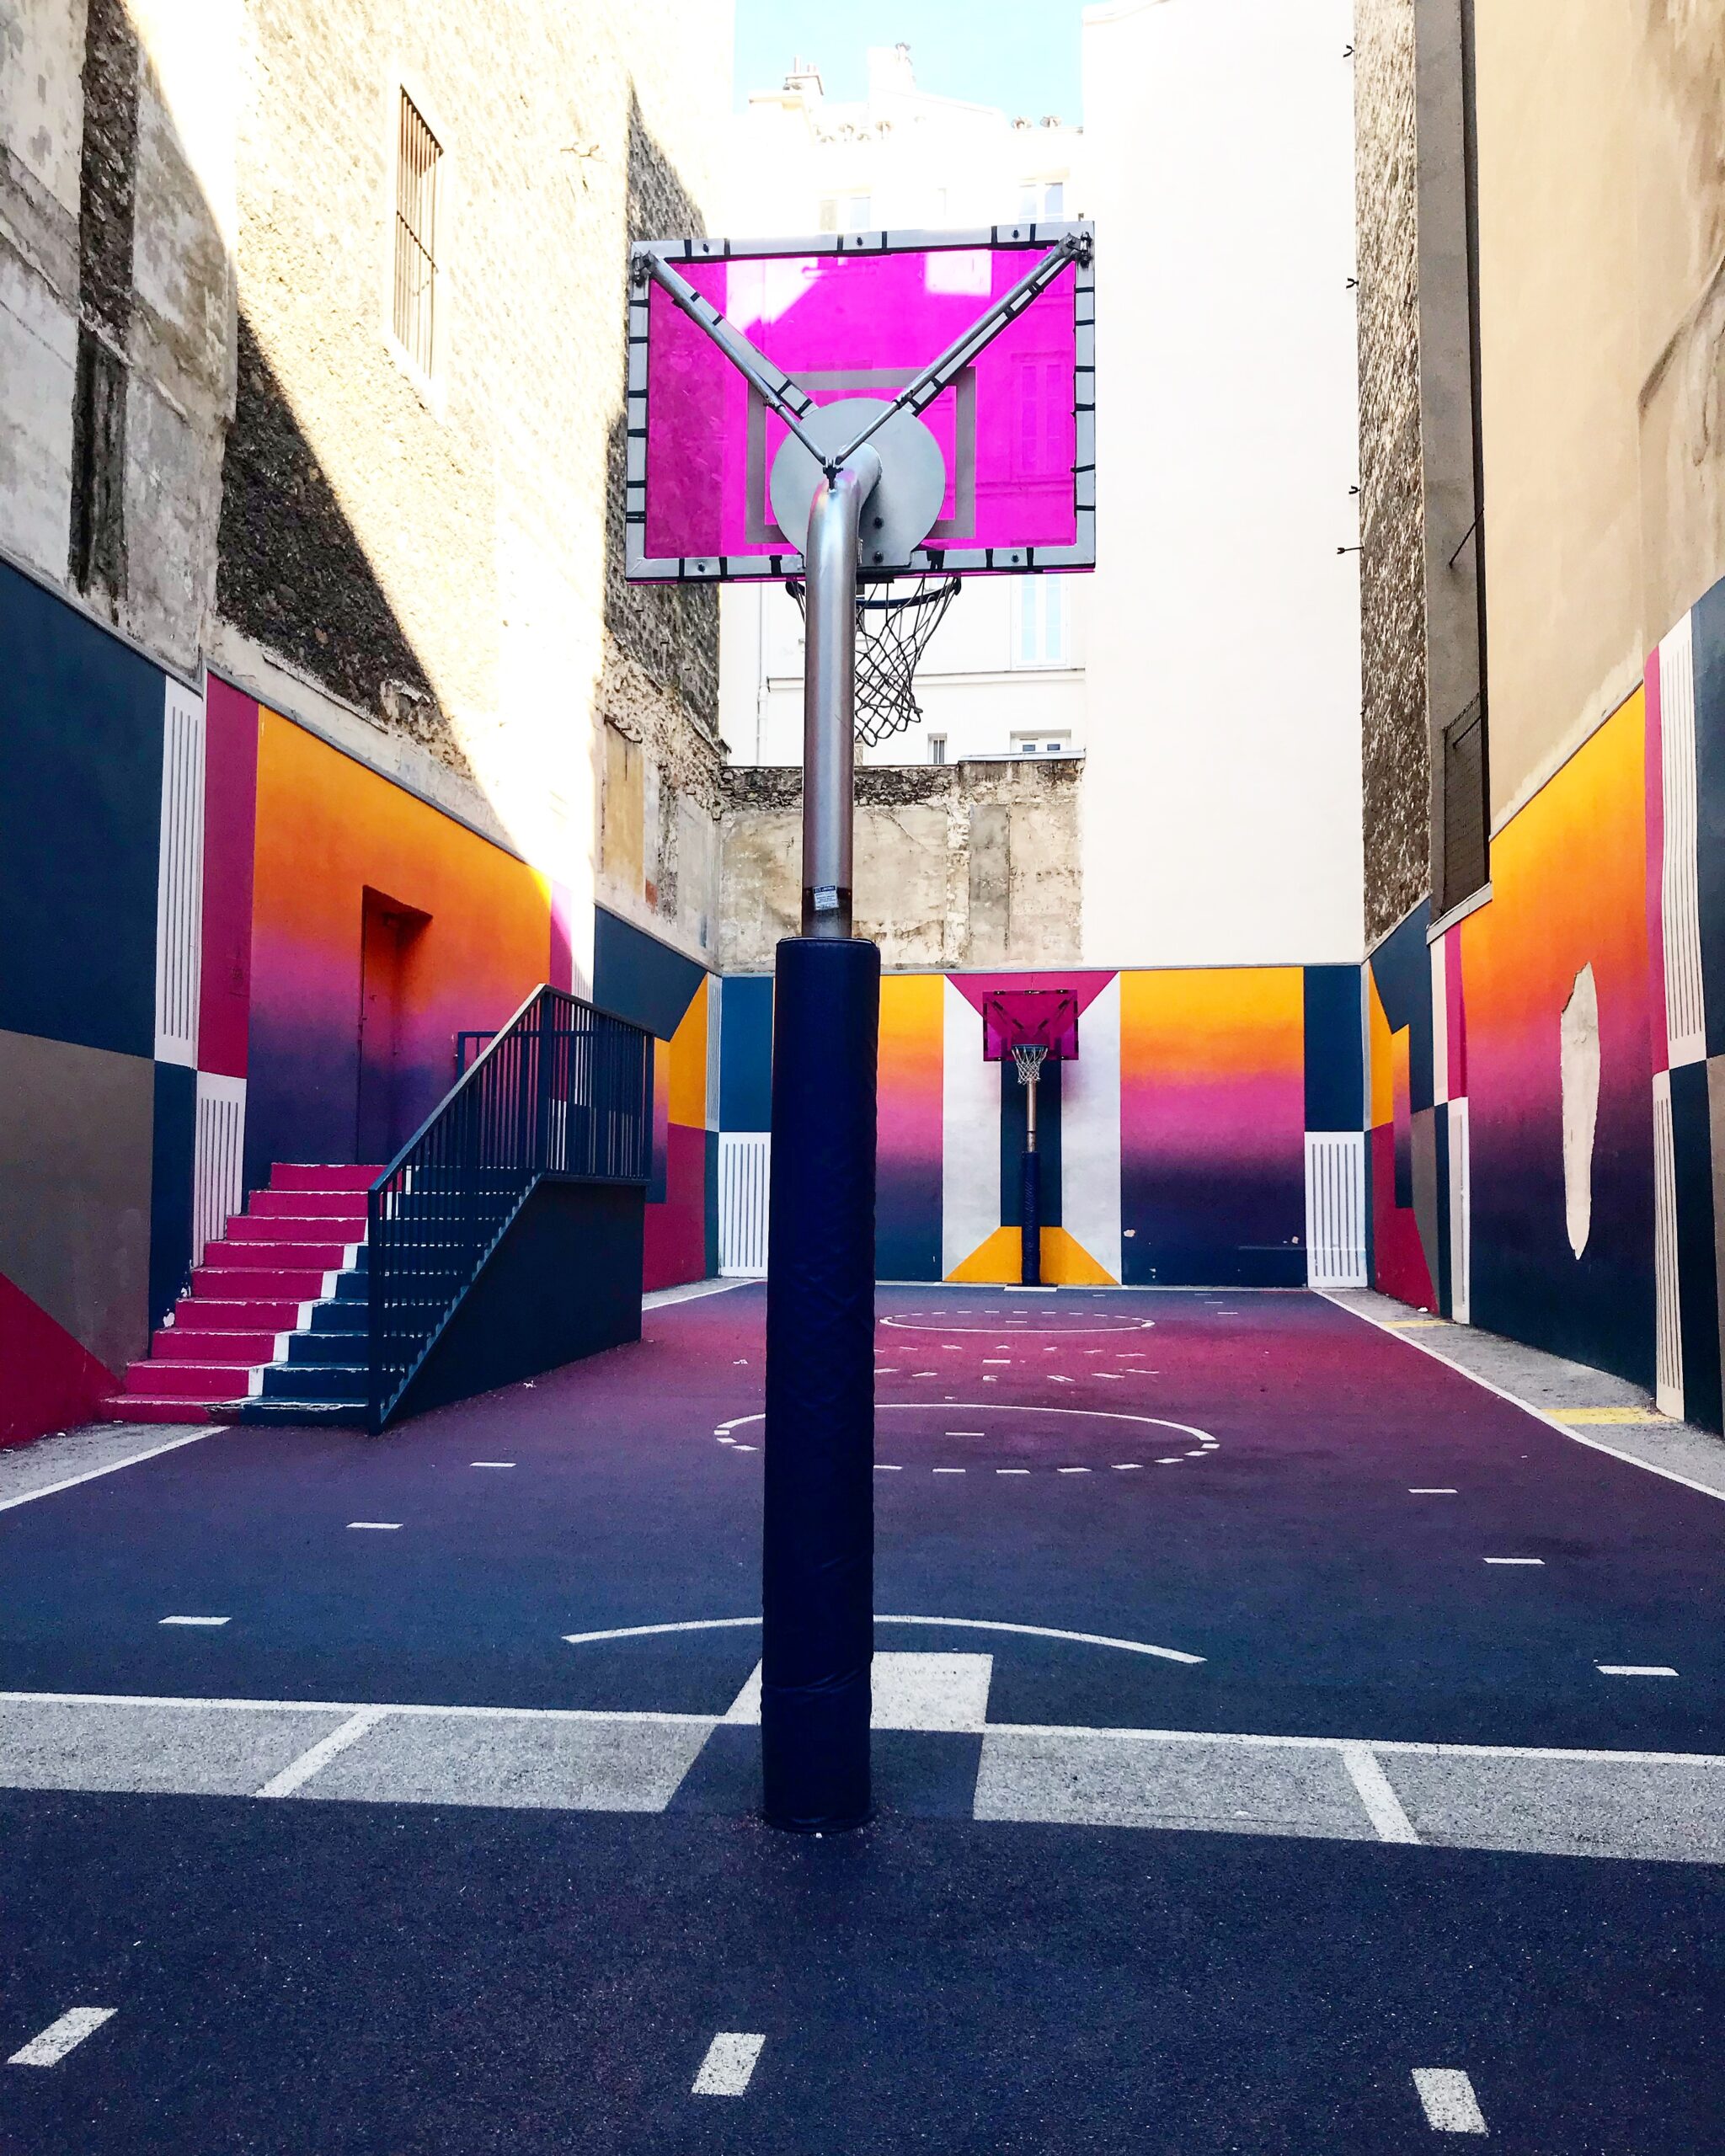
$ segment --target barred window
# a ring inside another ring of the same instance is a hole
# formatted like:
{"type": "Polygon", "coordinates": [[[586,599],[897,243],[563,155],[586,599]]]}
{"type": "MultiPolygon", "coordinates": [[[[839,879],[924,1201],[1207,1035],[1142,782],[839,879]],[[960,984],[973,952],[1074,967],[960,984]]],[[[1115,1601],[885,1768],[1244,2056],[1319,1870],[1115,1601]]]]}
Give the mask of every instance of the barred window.
{"type": "Polygon", "coordinates": [[[437,214],[441,146],[406,91],[402,92],[399,107],[393,292],[393,328],[396,337],[414,364],[429,378],[434,368],[437,277],[437,214]]]}

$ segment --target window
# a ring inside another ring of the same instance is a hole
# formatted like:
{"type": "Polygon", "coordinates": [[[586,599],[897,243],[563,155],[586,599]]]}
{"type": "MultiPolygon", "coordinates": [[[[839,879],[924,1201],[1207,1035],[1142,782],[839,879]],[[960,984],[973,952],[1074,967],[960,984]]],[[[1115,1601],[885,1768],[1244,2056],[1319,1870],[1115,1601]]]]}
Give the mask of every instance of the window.
{"type": "Polygon", "coordinates": [[[869,229],[873,216],[872,197],[868,193],[825,198],[821,202],[820,229],[823,232],[852,232],[869,229]]]}
{"type": "Polygon", "coordinates": [[[1065,580],[1057,575],[1017,579],[1015,590],[1012,664],[1017,667],[1064,666],[1069,664],[1065,580]]]}
{"type": "Polygon", "coordinates": [[[1018,215],[1021,220],[1032,221],[1064,218],[1064,181],[1027,183],[1021,189],[1018,215]]]}
{"type": "Polygon", "coordinates": [[[1071,753],[1071,737],[1070,733],[1053,734],[1015,733],[1012,737],[1012,755],[1018,756],[1061,756],[1071,753]]]}
{"type": "Polygon", "coordinates": [[[403,89],[399,104],[393,312],[393,326],[396,338],[413,365],[429,379],[435,371],[437,285],[437,220],[441,146],[413,101],[403,89]]]}
{"type": "Polygon", "coordinates": [[[942,734],[932,734],[927,737],[929,760],[932,765],[943,766],[947,763],[948,740],[946,736],[942,734]]]}

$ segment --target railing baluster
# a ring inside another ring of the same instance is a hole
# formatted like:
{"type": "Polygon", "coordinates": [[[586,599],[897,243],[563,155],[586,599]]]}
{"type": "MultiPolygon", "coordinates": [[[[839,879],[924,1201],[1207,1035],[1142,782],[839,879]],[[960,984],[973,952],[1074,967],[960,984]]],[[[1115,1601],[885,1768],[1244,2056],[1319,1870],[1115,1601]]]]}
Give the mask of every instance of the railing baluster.
{"type": "Polygon", "coordinates": [[[569,994],[542,987],[499,1033],[458,1035],[457,1083],[442,1104],[373,1185],[367,1197],[371,1427],[387,1424],[426,1354],[536,1183],[545,1175],[644,1184],[651,1176],[654,1043],[647,1033],[569,994]]]}

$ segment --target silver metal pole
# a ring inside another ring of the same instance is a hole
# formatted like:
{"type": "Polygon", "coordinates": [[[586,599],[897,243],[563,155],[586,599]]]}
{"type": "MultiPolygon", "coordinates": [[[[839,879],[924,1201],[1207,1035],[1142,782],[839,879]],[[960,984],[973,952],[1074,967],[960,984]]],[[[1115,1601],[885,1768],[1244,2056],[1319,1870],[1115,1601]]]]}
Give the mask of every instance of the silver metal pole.
{"type": "Polygon", "coordinates": [[[848,939],[852,931],[852,885],[855,613],[861,514],[881,474],[880,457],[867,446],[815,491],[804,549],[806,627],[804,766],[802,934],[817,939],[848,939]]]}
{"type": "Polygon", "coordinates": [[[1038,1122],[1037,1116],[1039,1071],[1032,1075],[1026,1089],[1026,1151],[1034,1153],[1038,1149],[1038,1122]]]}

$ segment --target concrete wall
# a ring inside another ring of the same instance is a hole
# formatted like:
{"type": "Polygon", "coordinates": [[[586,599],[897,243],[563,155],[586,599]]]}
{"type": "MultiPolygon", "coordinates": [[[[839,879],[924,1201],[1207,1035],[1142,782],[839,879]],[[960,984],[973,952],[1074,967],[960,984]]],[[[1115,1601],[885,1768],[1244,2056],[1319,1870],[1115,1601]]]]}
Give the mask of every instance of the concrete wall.
{"type": "Polygon", "coordinates": [[[1718,158],[1725,63],[1725,12],[1718,5],[1631,9],[1613,0],[1577,0],[1552,16],[1503,0],[1479,0],[1478,14],[1479,192],[1493,822],[1499,825],[1635,686],[1646,651],[1725,568],[1725,434],[1717,424],[1725,324],[1725,171],[1718,158]]]}
{"type": "MultiPolygon", "coordinates": [[[[1070,963],[1077,954],[1081,831],[1079,760],[995,762],[858,771],[856,839],[857,931],[878,940],[887,968],[1070,963]]],[[[776,941],[798,930],[802,773],[796,768],[743,767],[725,771],[719,970],[727,974],[770,972],[776,941]]]]}
{"type": "Polygon", "coordinates": [[[1083,942],[1087,958],[1124,952],[1142,965],[1359,958],[1361,937],[1359,623],[1352,500],[1358,461],[1354,312],[1354,182],[1348,0],[1125,0],[1087,11],[1083,34],[1087,208],[1097,219],[1098,566],[1090,593],[1083,942]]]}
{"type": "Polygon", "coordinates": [[[718,617],[713,595],[631,592],[621,576],[621,406],[626,247],[630,236],[706,222],[729,67],[730,9],[686,0],[612,0],[573,13],[547,0],[514,8],[476,43],[467,10],[391,0],[336,9],[279,0],[0,0],[0,547],[189,675],[206,657],[287,713],[507,843],[563,888],[578,982],[590,959],[606,717],[639,739],[675,802],[665,827],[703,824],[673,876],[610,896],[676,943],[699,951],[717,877],[709,767],[717,762],[718,617]],[[437,338],[429,374],[409,364],[391,324],[398,112],[405,88],[440,142],[437,338]]]}

